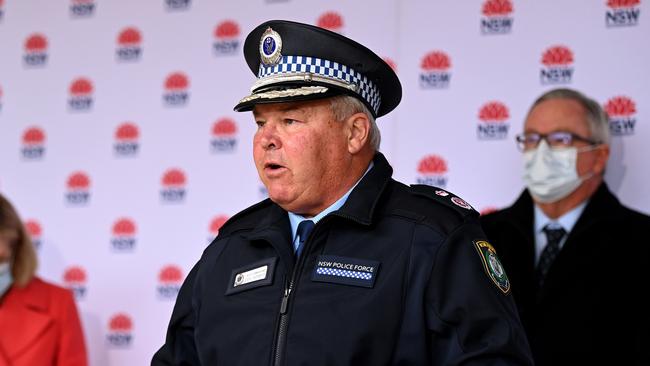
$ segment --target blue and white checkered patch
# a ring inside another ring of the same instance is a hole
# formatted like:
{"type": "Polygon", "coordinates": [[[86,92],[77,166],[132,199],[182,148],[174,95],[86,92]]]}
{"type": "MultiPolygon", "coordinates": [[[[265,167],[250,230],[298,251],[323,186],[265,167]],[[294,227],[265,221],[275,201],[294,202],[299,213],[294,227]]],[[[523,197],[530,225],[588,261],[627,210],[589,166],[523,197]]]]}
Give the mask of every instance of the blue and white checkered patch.
{"type": "Polygon", "coordinates": [[[372,274],[368,273],[355,271],[345,270],[334,269],[330,268],[318,267],[316,271],[317,274],[327,275],[331,276],[335,276],[351,278],[370,280],[372,279],[372,274]]]}
{"type": "Polygon", "coordinates": [[[308,73],[336,81],[357,85],[356,93],[366,100],[377,115],[381,102],[381,96],[379,90],[372,81],[348,66],[340,64],[336,62],[313,57],[299,56],[283,56],[277,65],[265,65],[261,62],[258,73],[258,82],[263,82],[266,78],[270,79],[274,76],[282,75],[303,74],[308,73]]]}
{"type": "Polygon", "coordinates": [[[363,259],[325,255],[320,255],[317,259],[315,268],[312,274],[312,280],[318,282],[324,282],[365,287],[372,288],[376,279],[380,263],[376,261],[372,261],[363,259]]]}

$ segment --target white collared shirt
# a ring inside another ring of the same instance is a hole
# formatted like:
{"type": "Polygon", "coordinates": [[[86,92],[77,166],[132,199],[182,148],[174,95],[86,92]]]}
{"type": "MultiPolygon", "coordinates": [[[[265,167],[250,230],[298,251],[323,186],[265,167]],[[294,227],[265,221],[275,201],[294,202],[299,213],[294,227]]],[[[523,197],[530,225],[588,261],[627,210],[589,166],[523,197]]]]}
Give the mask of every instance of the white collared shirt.
{"type": "Polygon", "coordinates": [[[297,234],[297,229],[300,222],[306,220],[311,220],[316,224],[324,217],[328,214],[339,209],[344,205],[352,191],[365,176],[372,168],[374,166],[374,162],[371,161],[368,167],[363,175],[344,195],[331,205],[324,210],[313,217],[309,218],[291,212],[287,212],[291,226],[294,251],[297,250],[298,245],[297,234]]]}
{"type": "Polygon", "coordinates": [[[541,209],[536,205],[534,205],[534,223],[535,245],[535,264],[537,264],[542,252],[547,244],[547,240],[546,235],[543,230],[546,225],[550,224],[557,227],[561,226],[567,233],[559,243],[560,248],[561,250],[566,240],[585,208],[589,200],[587,200],[565,214],[554,220],[547,217],[541,209]]]}

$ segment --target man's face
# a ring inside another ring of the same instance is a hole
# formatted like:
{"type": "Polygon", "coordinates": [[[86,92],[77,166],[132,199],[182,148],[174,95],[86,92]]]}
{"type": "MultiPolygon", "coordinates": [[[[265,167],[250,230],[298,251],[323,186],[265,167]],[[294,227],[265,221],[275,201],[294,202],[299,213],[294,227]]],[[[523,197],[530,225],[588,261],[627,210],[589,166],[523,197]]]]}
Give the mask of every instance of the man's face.
{"type": "Polygon", "coordinates": [[[325,209],[341,195],[341,182],[351,161],[351,156],[348,150],[348,134],[342,122],[335,121],[328,98],[314,101],[264,104],[256,105],[253,111],[258,128],[254,137],[254,159],[258,173],[272,200],[286,210],[307,216],[313,216],[325,209]]]}
{"type": "MultiPolygon", "coordinates": [[[[584,138],[591,139],[591,135],[584,108],[576,101],[568,99],[551,99],[540,103],[531,110],[525,123],[524,130],[525,133],[532,133],[547,134],[551,132],[563,131],[572,133],[584,138]]],[[[589,173],[599,174],[605,166],[597,163],[600,153],[598,149],[581,152],[578,155],[576,165],[578,176],[583,176],[589,173]]],[[[574,141],[573,146],[580,148],[590,144],[583,141],[574,141]]]]}

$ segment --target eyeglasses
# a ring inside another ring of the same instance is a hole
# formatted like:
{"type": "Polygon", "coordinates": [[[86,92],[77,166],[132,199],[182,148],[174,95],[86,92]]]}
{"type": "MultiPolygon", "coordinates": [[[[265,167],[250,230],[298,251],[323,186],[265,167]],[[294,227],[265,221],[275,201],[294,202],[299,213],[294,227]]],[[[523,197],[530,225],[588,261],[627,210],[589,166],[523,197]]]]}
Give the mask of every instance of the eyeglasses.
{"type": "Polygon", "coordinates": [[[532,133],[523,133],[516,136],[517,147],[522,151],[530,150],[536,148],[542,140],[546,140],[547,144],[552,148],[564,148],[573,146],[574,141],[580,141],[585,142],[591,145],[596,145],[600,142],[587,138],[566,131],[557,131],[546,134],[532,133]]]}

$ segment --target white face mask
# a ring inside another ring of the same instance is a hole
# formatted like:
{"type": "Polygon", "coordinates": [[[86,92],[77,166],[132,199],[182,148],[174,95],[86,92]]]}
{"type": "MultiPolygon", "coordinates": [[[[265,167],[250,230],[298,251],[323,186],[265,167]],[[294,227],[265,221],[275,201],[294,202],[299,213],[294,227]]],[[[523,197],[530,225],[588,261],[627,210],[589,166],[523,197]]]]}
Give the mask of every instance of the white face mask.
{"type": "Polygon", "coordinates": [[[524,152],[524,158],[525,172],[523,178],[531,194],[538,202],[545,203],[552,203],[566,197],[580,186],[582,182],[591,177],[593,173],[588,174],[582,177],[578,176],[576,163],[578,152],[592,150],[596,147],[590,146],[580,149],[573,147],[551,149],[548,145],[543,139],[535,149],[524,152]]]}
{"type": "Polygon", "coordinates": [[[2,297],[10,287],[13,282],[13,280],[10,263],[8,262],[0,263],[0,297],[2,297]]]}

